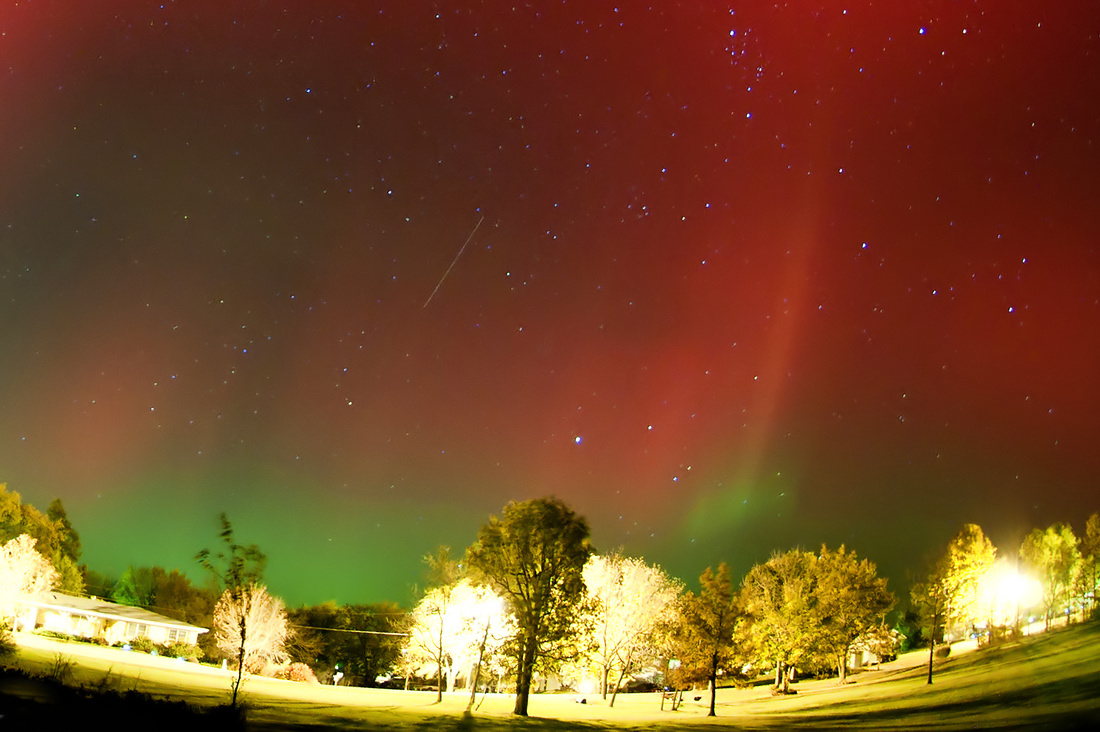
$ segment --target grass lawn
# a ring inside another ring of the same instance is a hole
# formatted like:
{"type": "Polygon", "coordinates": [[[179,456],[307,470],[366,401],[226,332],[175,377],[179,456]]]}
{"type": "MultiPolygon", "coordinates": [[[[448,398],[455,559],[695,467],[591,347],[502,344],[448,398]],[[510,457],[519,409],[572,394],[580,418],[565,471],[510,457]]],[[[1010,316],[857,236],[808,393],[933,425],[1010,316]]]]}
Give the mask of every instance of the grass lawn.
{"type": "MultiPolygon", "coordinates": [[[[910,655],[877,669],[852,675],[853,682],[841,687],[834,680],[803,681],[795,685],[796,695],[774,698],[764,686],[745,690],[719,689],[717,718],[706,718],[707,692],[685,693],[685,702],[678,712],[661,711],[658,693],[620,695],[612,709],[597,696],[588,696],[582,706],[572,694],[535,695],[530,700],[531,719],[513,718],[510,713],[514,700],[510,695],[489,695],[472,717],[463,717],[468,695],[459,691],[436,705],[434,693],[308,685],[251,676],[242,687],[249,728],[265,730],[327,728],[398,730],[664,730],[708,728],[765,729],[809,728],[864,729],[1100,728],[1100,624],[1094,623],[1028,638],[993,649],[958,653],[937,662],[933,686],[926,685],[925,654],[910,655]]],[[[230,674],[215,668],[83,644],[67,644],[32,636],[18,635],[19,652],[8,664],[37,673],[51,673],[59,659],[73,663],[66,673],[69,683],[119,691],[137,690],[158,697],[210,706],[227,702],[230,674]]],[[[0,702],[9,691],[0,686],[0,702]]]]}

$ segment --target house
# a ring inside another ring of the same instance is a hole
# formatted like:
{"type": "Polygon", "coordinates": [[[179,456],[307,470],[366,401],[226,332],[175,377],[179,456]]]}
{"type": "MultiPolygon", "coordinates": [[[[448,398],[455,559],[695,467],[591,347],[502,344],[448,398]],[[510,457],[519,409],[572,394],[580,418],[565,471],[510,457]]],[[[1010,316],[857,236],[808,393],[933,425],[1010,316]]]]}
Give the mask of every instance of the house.
{"type": "Polygon", "coordinates": [[[864,668],[871,665],[878,665],[885,661],[893,660],[897,654],[897,649],[901,647],[901,643],[905,636],[895,629],[876,628],[874,631],[863,634],[849,648],[848,668],[854,670],[864,668]]]}
{"type": "Polygon", "coordinates": [[[157,644],[196,643],[200,634],[208,632],[206,628],[191,625],[138,607],[123,605],[92,597],[82,597],[49,590],[24,601],[25,611],[19,618],[18,626],[25,630],[42,629],[90,638],[102,638],[110,645],[127,642],[139,637],[145,637],[157,644]]]}

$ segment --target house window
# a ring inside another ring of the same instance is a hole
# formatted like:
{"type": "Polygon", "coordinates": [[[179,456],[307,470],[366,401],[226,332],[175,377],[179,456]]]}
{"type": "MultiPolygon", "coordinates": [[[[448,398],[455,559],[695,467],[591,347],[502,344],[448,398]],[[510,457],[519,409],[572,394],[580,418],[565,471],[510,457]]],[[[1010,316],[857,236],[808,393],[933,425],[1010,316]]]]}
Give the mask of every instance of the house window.
{"type": "Polygon", "coordinates": [[[169,643],[182,642],[186,641],[186,631],[175,628],[169,628],[167,635],[167,639],[169,643]]]}
{"type": "Polygon", "coordinates": [[[141,623],[128,622],[126,628],[126,634],[128,638],[141,637],[146,637],[148,633],[148,625],[141,623]]]}

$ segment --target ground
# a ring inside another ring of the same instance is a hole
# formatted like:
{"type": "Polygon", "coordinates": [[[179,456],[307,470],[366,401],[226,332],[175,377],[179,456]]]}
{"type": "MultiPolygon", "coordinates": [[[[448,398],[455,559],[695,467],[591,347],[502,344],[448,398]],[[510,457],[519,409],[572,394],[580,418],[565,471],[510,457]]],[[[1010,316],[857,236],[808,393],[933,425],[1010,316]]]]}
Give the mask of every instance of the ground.
{"type": "MultiPolygon", "coordinates": [[[[436,705],[434,693],[310,685],[252,677],[243,686],[249,728],[256,730],[334,728],[382,730],[670,730],[708,728],[763,730],[792,728],[865,729],[1100,728],[1100,624],[1092,623],[977,652],[958,645],[948,659],[937,661],[933,685],[927,685],[924,653],[906,655],[880,669],[853,674],[852,683],[839,687],[835,679],[796,683],[797,695],[773,698],[765,687],[718,690],[717,718],[706,718],[707,692],[688,693],[679,712],[661,711],[659,693],[620,695],[612,709],[597,696],[587,696],[583,705],[571,694],[534,695],[530,704],[531,719],[518,719],[509,714],[515,699],[508,695],[488,695],[472,717],[462,715],[469,696],[459,691],[436,705]]],[[[19,652],[8,664],[39,674],[60,673],[72,684],[118,691],[137,690],[158,697],[210,706],[227,702],[230,674],[219,669],[112,649],[58,642],[28,635],[18,635],[19,652]]],[[[0,686],[0,703],[11,690],[0,686]]]]}

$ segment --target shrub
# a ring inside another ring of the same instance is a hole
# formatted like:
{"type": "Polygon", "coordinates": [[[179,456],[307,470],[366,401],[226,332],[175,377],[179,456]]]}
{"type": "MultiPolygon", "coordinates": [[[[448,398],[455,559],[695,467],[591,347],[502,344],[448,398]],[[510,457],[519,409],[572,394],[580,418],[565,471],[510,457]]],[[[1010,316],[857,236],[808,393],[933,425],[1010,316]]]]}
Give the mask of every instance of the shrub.
{"type": "Polygon", "coordinates": [[[286,664],[266,664],[259,674],[270,678],[316,684],[320,683],[313,671],[307,664],[296,662],[286,664]]]}
{"type": "Polygon", "coordinates": [[[16,652],[17,648],[13,636],[7,627],[0,626],[0,660],[13,656],[16,652]]]}
{"type": "Polygon", "coordinates": [[[184,642],[176,642],[171,644],[167,644],[160,647],[160,653],[164,656],[174,658],[180,658],[191,661],[198,661],[202,656],[202,650],[196,645],[184,642]]]}
{"type": "Polygon", "coordinates": [[[147,637],[140,636],[134,638],[129,641],[129,644],[132,650],[148,653],[152,653],[156,648],[155,644],[147,637]]]}
{"type": "Polygon", "coordinates": [[[294,662],[289,665],[288,670],[288,676],[289,680],[294,681],[315,684],[320,683],[310,666],[304,663],[298,662],[294,662]]]}

